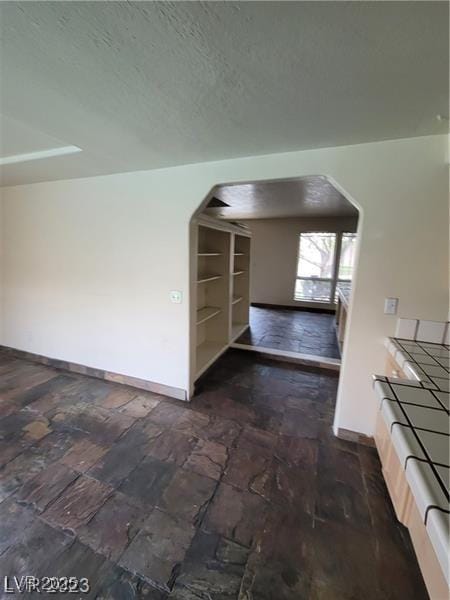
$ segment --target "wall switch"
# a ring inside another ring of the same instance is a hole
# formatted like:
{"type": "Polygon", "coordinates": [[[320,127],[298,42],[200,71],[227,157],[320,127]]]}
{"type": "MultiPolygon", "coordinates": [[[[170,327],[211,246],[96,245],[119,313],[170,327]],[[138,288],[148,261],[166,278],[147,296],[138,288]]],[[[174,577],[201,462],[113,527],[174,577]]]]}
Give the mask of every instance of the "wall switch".
{"type": "Polygon", "coordinates": [[[173,290],[171,291],[170,292],[170,299],[172,303],[174,303],[178,304],[182,303],[182,293],[181,291],[173,290]]]}
{"type": "Polygon", "coordinates": [[[384,314],[390,315],[394,315],[397,313],[398,303],[399,299],[397,298],[386,298],[384,304],[384,314]]]}

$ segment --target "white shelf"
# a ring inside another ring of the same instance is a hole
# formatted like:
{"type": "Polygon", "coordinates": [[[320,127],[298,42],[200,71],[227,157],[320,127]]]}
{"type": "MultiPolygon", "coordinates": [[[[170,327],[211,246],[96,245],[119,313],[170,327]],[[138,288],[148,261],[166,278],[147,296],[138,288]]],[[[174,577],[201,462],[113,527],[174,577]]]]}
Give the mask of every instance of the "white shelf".
{"type": "Polygon", "coordinates": [[[204,275],[199,278],[197,282],[199,284],[205,283],[211,281],[217,280],[222,278],[222,275],[204,275]]]}
{"type": "Polygon", "coordinates": [[[231,340],[231,342],[233,342],[249,327],[248,323],[244,324],[240,323],[236,323],[232,325],[231,340]]]}
{"type": "Polygon", "coordinates": [[[217,307],[204,307],[202,308],[197,310],[197,320],[196,324],[199,325],[207,321],[217,315],[221,313],[221,309],[217,307]]]}
{"type": "Polygon", "coordinates": [[[197,355],[196,366],[196,377],[199,377],[221,354],[227,349],[228,345],[223,343],[212,341],[206,341],[197,346],[197,350],[196,357],[197,355]]]}
{"type": "Polygon", "coordinates": [[[248,328],[249,310],[250,245],[250,235],[240,227],[209,218],[197,220],[197,235],[192,237],[197,247],[192,248],[197,264],[196,287],[194,293],[196,305],[192,317],[195,322],[191,346],[194,362],[190,380],[191,386],[230,346],[248,328]]]}

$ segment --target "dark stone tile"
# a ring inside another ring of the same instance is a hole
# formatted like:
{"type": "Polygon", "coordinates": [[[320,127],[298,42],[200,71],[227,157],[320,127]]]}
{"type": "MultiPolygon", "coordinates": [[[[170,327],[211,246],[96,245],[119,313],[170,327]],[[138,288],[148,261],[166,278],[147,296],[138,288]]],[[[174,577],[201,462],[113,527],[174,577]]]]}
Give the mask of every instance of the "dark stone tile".
{"type": "Polygon", "coordinates": [[[351,527],[368,531],[371,526],[370,516],[366,497],[363,491],[356,490],[350,485],[341,481],[325,481],[319,478],[316,508],[316,515],[321,519],[336,522],[347,525],[351,527]]]}
{"type": "Polygon", "coordinates": [[[92,434],[97,434],[103,432],[103,424],[111,416],[107,409],[80,401],[76,403],[56,408],[47,414],[51,420],[52,426],[58,425],[92,434]]]}
{"type": "MultiPolygon", "coordinates": [[[[69,576],[76,577],[79,581],[82,579],[87,579],[89,586],[89,590],[87,594],[79,593],[75,595],[81,598],[92,599],[99,599],[98,593],[109,574],[112,566],[105,558],[105,557],[94,552],[88,547],[76,540],[62,552],[57,555],[56,559],[47,560],[43,563],[38,571],[40,577],[50,574],[55,577],[64,577],[69,576]]],[[[71,595],[70,594],[59,592],[47,596],[64,599],[71,595]]],[[[43,595],[36,595],[37,598],[43,595]]]]}
{"type": "Polygon", "coordinates": [[[230,455],[223,478],[223,482],[235,486],[242,490],[256,492],[256,490],[261,491],[261,482],[266,482],[268,478],[273,477],[271,453],[266,452],[260,447],[248,444],[243,447],[239,443],[238,446],[230,450],[230,455]]]}
{"type": "Polygon", "coordinates": [[[371,520],[366,491],[361,474],[360,465],[358,456],[352,453],[334,449],[321,444],[319,448],[318,473],[318,490],[316,506],[316,514],[321,518],[338,522],[367,531],[371,528],[371,520]]]}
{"type": "Polygon", "coordinates": [[[87,437],[76,442],[62,457],[59,462],[67,466],[80,472],[85,472],[92,466],[107,452],[106,448],[99,446],[96,444],[92,443],[88,437],[87,437]]]}
{"type": "Polygon", "coordinates": [[[198,412],[192,411],[187,411],[178,422],[175,427],[176,430],[182,432],[186,435],[196,437],[208,441],[219,443],[225,446],[231,446],[237,438],[242,428],[235,422],[229,419],[216,417],[198,412]]]}
{"type": "Polygon", "coordinates": [[[209,477],[206,477],[178,468],[176,472],[162,494],[158,502],[158,507],[178,519],[182,519],[195,524],[199,523],[216,487],[217,483],[209,477]]]}
{"type": "MultiPolygon", "coordinates": [[[[54,379],[57,371],[18,360],[3,366],[0,352],[0,414],[11,417],[2,424],[7,440],[0,440],[3,467],[0,471],[0,498],[30,490],[23,497],[44,503],[53,499],[40,518],[29,508],[18,506],[12,496],[0,504],[0,552],[11,570],[31,569],[37,575],[55,564],[64,576],[68,566],[76,573],[89,572],[93,589],[86,598],[124,600],[136,598],[197,600],[201,598],[254,600],[375,599],[427,598],[407,530],[395,518],[374,448],[334,437],[331,427],[338,381],[336,374],[279,362],[235,350],[227,352],[198,383],[198,392],[189,407],[157,396],[158,404],[145,416],[150,404],[132,401],[140,392],[76,374],[59,386],[39,387],[54,379]],[[122,489],[118,493],[90,478],[99,489],[67,494],[79,482],[92,476],[122,489]],[[72,517],[76,520],[75,533],[89,544],[85,547],[78,538],[70,556],[68,550],[74,539],[57,529],[72,517]],[[70,470],[89,472],[58,492],[70,470]],[[51,510],[58,512],[53,529],[42,521],[51,510]],[[126,570],[113,563],[122,555],[126,570]],[[164,508],[153,509],[153,502],[164,508]]],[[[290,340],[298,338],[313,349],[325,350],[335,333],[312,313],[293,323],[285,310],[277,330],[290,340]]],[[[263,323],[257,330],[260,337],[271,334],[263,323]]]]}
{"type": "Polygon", "coordinates": [[[13,443],[0,441],[0,468],[4,466],[9,462],[15,458],[25,450],[31,443],[22,439],[13,443]]]}
{"type": "Polygon", "coordinates": [[[190,598],[189,594],[193,594],[192,598],[208,598],[225,600],[238,598],[241,581],[248,555],[248,549],[232,541],[222,538],[216,534],[205,532],[198,530],[186,555],[186,559],[182,564],[176,580],[176,584],[170,598],[190,598]]]}
{"type": "Polygon", "coordinates": [[[116,409],[126,404],[135,398],[138,394],[137,390],[133,390],[122,386],[117,386],[112,389],[106,396],[98,401],[98,404],[103,407],[109,409],[116,409]]]}
{"type": "Polygon", "coordinates": [[[283,434],[288,436],[315,439],[319,438],[320,426],[320,422],[318,418],[310,408],[306,409],[293,409],[289,408],[285,412],[282,424],[281,431],[283,434]]]}
{"type": "Polygon", "coordinates": [[[104,421],[98,424],[95,431],[91,431],[91,439],[100,445],[110,446],[127,431],[132,427],[137,418],[122,414],[113,414],[104,421]]]}
{"type": "Polygon", "coordinates": [[[237,489],[225,483],[221,483],[208,509],[202,526],[206,531],[215,532],[245,546],[251,545],[264,519],[265,513],[265,502],[257,495],[237,489]]]}
{"type": "Polygon", "coordinates": [[[150,455],[163,461],[173,462],[180,466],[184,464],[190,455],[197,442],[197,438],[186,435],[172,429],[170,429],[163,432],[154,442],[149,449],[149,453],[150,455]]]}
{"type": "Polygon", "coordinates": [[[179,521],[158,509],[154,510],[146,521],[143,528],[136,536],[127,548],[119,561],[121,566],[141,576],[147,581],[159,588],[168,591],[173,585],[179,566],[182,561],[194,535],[195,531],[194,527],[185,521],[179,521]]]}
{"type": "Polygon", "coordinates": [[[243,427],[243,429],[238,442],[238,448],[247,448],[250,450],[258,450],[271,454],[277,443],[277,435],[272,432],[256,428],[249,426],[243,427]]]}
{"type": "Polygon", "coordinates": [[[5,416],[0,419],[0,441],[7,443],[14,443],[20,440],[24,435],[23,431],[25,427],[35,419],[34,415],[25,411],[21,411],[5,416]]]}
{"type": "Polygon", "coordinates": [[[177,404],[173,404],[168,402],[162,402],[152,410],[148,416],[148,419],[157,424],[164,427],[172,427],[176,425],[189,409],[181,407],[177,404]]]}
{"type": "Polygon", "coordinates": [[[17,501],[23,504],[31,506],[40,512],[44,511],[50,503],[58,497],[80,474],[65,466],[58,463],[54,463],[39,473],[33,478],[28,480],[18,491],[16,495],[17,501]]]}
{"type": "Polygon", "coordinates": [[[283,513],[294,511],[306,515],[311,522],[316,511],[317,485],[317,477],[315,469],[302,469],[292,465],[288,465],[277,461],[274,466],[275,473],[274,480],[274,485],[269,488],[267,495],[273,505],[282,509],[283,513]]]}
{"type": "Polygon", "coordinates": [[[119,409],[121,413],[137,418],[141,418],[147,416],[160,402],[160,396],[149,394],[145,394],[141,393],[124,405],[119,409]]]}
{"type": "MultiPolygon", "coordinates": [[[[56,375],[42,383],[36,385],[25,391],[15,394],[13,398],[15,403],[23,407],[30,404],[44,395],[53,392],[62,390],[66,384],[72,384],[72,378],[67,375],[56,375]]],[[[46,371],[44,368],[43,372],[44,378],[46,375],[46,371]]],[[[49,369],[48,371],[49,375],[51,372],[49,369]]]]}
{"type": "Polygon", "coordinates": [[[36,576],[44,562],[54,564],[55,559],[59,555],[71,544],[73,540],[62,532],[54,530],[49,526],[39,520],[35,520],[20,537],[15,544],[11,545],[1,556],[1,565],[2,577],[7,576],[12,579],[15,576],[19,578],[22,576],[31,575],[36,576]]]}
{"type": "Polygon", "coordinates": [[[306,469],[315,469],[318,458],[318,441],[314,439],[294,437],[285,435],[280,435],[275,449],[275,455],[280,461],[292,466],[300,467],[306,469]]]}
{"type": "Polygon", "coordinates": [[[168,597],[166,593],[150,585],[141,578],[118,566],[114,566],[103,578],[97,593],[96,600],[167,600],[168,597]]]}
{"type": "Polygon", "coordinates": [[[152,424],[145,429],[145,432],[141,426],[134,426],[88,471],[89,475],[104,482],[112,485],[118,487],[121,483],[136,467],[148,451],[150,444],[161,434],[161,430],[156,425],[152,424]]]}
{"type": "Polygon", "coordinates": [[[65,490],[62,494],[43,514],[43,518],[51,524],[64,529],[68,529],[77,532],[82,525],[88,522],[112,493],[113,488],[85,475],[81,475],[76,481],[65,490]]]}
{"type": "Polygon", "coordinates": [[[127,545],[135,536],[150,511],[147,512],[132,502],[128,496],[116,491],[99,509],[92,519],[85,525],[79,529],[78,534],[81,541],[97,552],[116,562],[127,545]]]}
{"type": "Polygon", "coordinates": [[[158,501],[171,480],[176,470],[176,465],[173,463],[167,463],[152,457],[147,457],[141,461],[122,483],[119,490],[144,506],[147,507],[155,506],[158,501]]]}
{"type": "Polygon", "coordinates": [[[33,477],[54,461],[55,456],[58,456],[60,447],[56,448],[48,443],[46,446],[38,444],[38,445],[28,449],[7,464],[0,472],[0,501],[6,498],[15,491],[25,482],[33,477]]]}
{"type": "Polygon", "coordinates": [[[230,419],[240,423],[244,423],[253,424],[257,417],[255,410],[251,405],[251,398],[248,389],[242,388],[241,390],[233,385],[232,391],[233,399],[229,395],[230,390],[210,391],[204,393],[197,397],[195,406],[197,410],[210,414],[217,415],[225,419],[230,419]]]}
{"type": "Polygon", "coordinates": [[[304,519],[302,514],[291,510],[289,514],[275,513],[266,522],[264,527],[259,531],[258,538],[250,555],[247,563],[242,581],[240,593],[242,598],[258,598],[258,600],[309,600],[313,569],[312,545],[312,521],[304,519]]]}
{"type": "Polygon", "coordinates": [[[35,518],[32,512],[19,505],[15,500],[9,498],[0,503],[0,554],[10,546],[20,542],[34,521],[35,518]]]}
{"type": "Polygon", "coordinates": [[[370,600],[378,600],[384,596],[380,594],[375,566],[375,556],[373,542],[370,536],[353,528],[337,523],[317,520],[314,527],[311,547],[313,554],[313,571],[314,581],[320,584],[338,597],[347,595],[352,598],[366,598],[370,600]]]}
{"type": "Polygon", "coordinates": [[[209,477],[215,480],[219,480],[223,473],[228,457],[227,447],[221,444],[204,440],[198,440],[198,441],[192,452],[187,460],[183,465],[186,470],[205,476],[209,477]]]}

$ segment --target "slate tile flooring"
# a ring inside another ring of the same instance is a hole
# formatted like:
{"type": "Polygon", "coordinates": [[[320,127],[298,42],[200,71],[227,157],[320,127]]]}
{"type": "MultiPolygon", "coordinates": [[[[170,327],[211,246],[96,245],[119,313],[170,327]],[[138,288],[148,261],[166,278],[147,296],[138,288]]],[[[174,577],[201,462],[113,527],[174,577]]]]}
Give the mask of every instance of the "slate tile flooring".
{"type": "MultiPolygon", "coordinates": [[[[243,351],[230,351],[203,377],[191,405],[79,375],[65,373],[0,353],[0,576],[16,575],[88,577],[91,591],[73,597],[109,600],[149,599],[154,600],[322,600],[423,599],[427,596],[407,532],[395,519],[374,449],[335,438],[331,431],[337,384],[336,375],[267,360],[243,351]]],[[[67,597],[67,594],[35,594],[29,597],[67,597]]],[[[0,590],[0,597],[15,597],[0,590]]]]}
{"type": "Polygon", "coordinates": [[[253,305],[250,309],[250,328],[238,338],[237,343],[248,345],[296,352],[329,358],[341,358],[337,342],[334,321],[334,314],[322,313],[299,310],[253,307],[253,305]]]}

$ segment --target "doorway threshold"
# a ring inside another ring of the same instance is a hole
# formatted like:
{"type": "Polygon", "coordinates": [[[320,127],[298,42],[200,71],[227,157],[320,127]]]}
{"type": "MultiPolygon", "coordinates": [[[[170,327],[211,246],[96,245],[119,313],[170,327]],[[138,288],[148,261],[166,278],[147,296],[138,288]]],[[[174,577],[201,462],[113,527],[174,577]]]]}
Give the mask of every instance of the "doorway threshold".
{"type": "Polygon", "coordinates": [[[260,346],[249,345],[235,342],[229,346],[233,348],[255,352],[272,359],[325,369],[336,371],[340,371],[341,359],[330,358],[284,350],[276,349],[260,346]]]}

